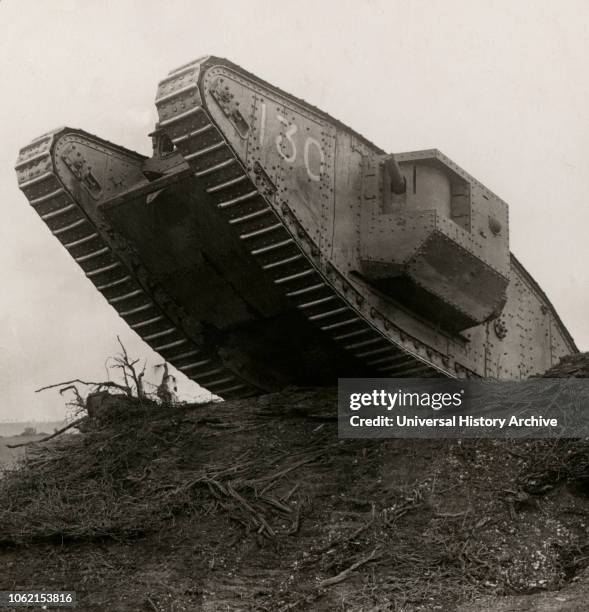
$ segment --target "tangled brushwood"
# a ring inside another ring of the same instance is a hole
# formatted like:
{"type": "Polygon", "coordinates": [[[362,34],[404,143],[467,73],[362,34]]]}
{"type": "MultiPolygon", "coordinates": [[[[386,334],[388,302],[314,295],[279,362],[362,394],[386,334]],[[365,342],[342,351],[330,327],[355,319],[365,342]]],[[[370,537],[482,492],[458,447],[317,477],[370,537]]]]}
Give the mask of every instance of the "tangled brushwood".
{"type": "MultiPolygon", "coordinates": [[[[200,609],[206,595],[194,592],[194,563],[198,568],[198,585],[206,584],[212,609],[301,610],[415,610],[456,609],[457,604],[474,598],[561,588],[579,576],[589,563],[588,514],[589,446],[586,441],[410,440],[337,440],[335,389],[292,389],[267,396],[219,403],[171,405],[110,388],[80,423],[81,432],[28,447],[23,463],[0,477],[0,550],[24,550],[34,543],[75,543],[76,554],[93,556],[114,550],[104,571],[113,584],[136,584],[136,562],[119,569],[120,549],[132,542],[132,556],[149,560],[156,546],[158,563],[174,569],[174,584],[186,585],[174,597],[186,610],[200,609]]],[[[148,609],[168,610],[163,603],[171,583],[152,589],[148,609]]],[[[575,362],[576,372],[587,366],[587,355],[584,364],[575,362]]],[[[122,609],[103,594],[112,609],[122,609]]],[[[35,577],[45,569],[35,565],[35,577]]]]}
{"type": "Polygon", "coordinates": [[[317,460],[329,450],[326,446],[313,448],[291,455],[260,457],[255,448],[222,464],[206,462],[207,448],[224,442],[232,433],[262,426],[245,421],[226,422],[198,405],[171,406],[120,394],[107,394],[98,410],[79,421],[81,435],[68,435],[57,439],[50,445],[31,445],[24,462],[15,470],[5,471],[0,483],[0,542],[19,542],[50,538],[69,539],[116,538],[134,536],[156,529],[166,520],[197,507],[206,511],[224,509],[246,528],[268,536],[276,535],[266,516],[273,514],[291,516],[292,509],[273,496],[273,487],[283,476],[303,465],[317,460]]]}

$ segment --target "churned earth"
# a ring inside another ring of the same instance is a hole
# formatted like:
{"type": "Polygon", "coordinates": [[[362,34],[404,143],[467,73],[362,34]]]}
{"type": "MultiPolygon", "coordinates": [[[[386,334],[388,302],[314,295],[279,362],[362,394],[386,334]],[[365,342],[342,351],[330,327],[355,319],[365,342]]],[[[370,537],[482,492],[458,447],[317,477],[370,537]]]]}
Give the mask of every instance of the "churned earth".
{"type": "MultiPolygon", "coordinates": [[[[0,590],[76,590],[79,611],[297,611],[445,611],[585,610],[588,597],[589,445],[586,441],[406,440],[337,440],[336,391],[329,389],[294,389],[254,399],[170,407],[120,396],[108,398],[97,417],[88,418],[80,435],[64,436],[29,449],[26,462],[0,479],[0,590]]],[[[563,364],[583,376],[589,359],[582,365],[563,364]]]]}

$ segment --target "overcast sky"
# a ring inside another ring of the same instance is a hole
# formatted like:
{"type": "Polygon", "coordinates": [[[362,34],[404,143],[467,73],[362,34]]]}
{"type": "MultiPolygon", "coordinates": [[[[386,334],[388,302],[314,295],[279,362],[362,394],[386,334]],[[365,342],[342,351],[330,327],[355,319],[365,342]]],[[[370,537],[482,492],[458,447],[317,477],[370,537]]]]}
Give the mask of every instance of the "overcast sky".
{"type": "MultiPolygon", "coordinates": [[[[227,57],[268,81],[324,109],[390,152],[437,147],[510,204],[511,248],[545,290],[581,348],[589,349],[589,204],[589,3],[585,0],[466,0],[460,1],[378,0],[212,1],[148,0],[1,0],[0,5],[0,114],[0,254],[2,282],[0,292],[0,419],[58,418],[64,413],[63,402],[55,393],[34,395],[35,387],[76,377],[104,380],[104,360],[117,351],[117,332],[133,353],[157,363],[157,357],[126,327],[49,232],[18,191],[13,167],[19,148],[38,135],[60,125],[76,126],[148,155],[151,147],[147,135],[155,123],[154,97],[157,82],[172,68],[208,53],[227,57]]],[[[185,385],[186,394],[198,391],[185,385]]]]}

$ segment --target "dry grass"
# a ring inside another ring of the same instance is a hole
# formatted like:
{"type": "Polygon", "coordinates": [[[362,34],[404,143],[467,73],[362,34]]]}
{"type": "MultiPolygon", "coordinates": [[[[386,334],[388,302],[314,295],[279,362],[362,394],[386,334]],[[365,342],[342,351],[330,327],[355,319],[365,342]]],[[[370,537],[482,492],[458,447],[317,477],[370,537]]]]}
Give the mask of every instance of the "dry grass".
{"type": "MultiPolygon", "coordinates": [[[[584,496],[570,495],[567,486],[588,476],[589,448],[583,442],[517,441],[337,440],[334,392],[328,391],[294,391],[261,398],[211,405],[170,407],[120,396],[95,420],[88,420],[82,434],[63,437],[29,449],[27,460],[0,480],[0,539],[6,550],[15,545],[46,542],[72,543],[92,560],[98,546],[118,547],[133,541],[132,558],[139,556],[148,564],[156,540],[158,556],[175,583],[193,584],[190,565],[199,554],[198,583],[207,582],[220,610],[445,610],[484,593],[500,594],[561,586],[587,564],[585,520],[588,512],[584,496]],[[178,551],[190,547],[184,558],[178,551]]],[[[118,553],[112,553],[104,570],[106,583],[135,582],[133,570],[119,569],[118,553]]],[[[180,593],[174,596],[191,610],[201,603],[200,595],[180,593]]],[[[165,610],[163,589],[148,595],[158,610],[165,610]]],[[[31,556],[31,576],[44,571],[31,556]]],[[[82,592],[87,586],[72,584],[82,592]]]]}
{"type": "Polygon", "coordinates": [[[61,540],[130,537],[156,530],[168,519],[194,506],[223,508],[250,529],[273,537],[274,532],[266,517],[273,514],[290,514],[293,510],[272,496],[271,490],[274,484],[289,472],[317,459],[326,452],[326,448],[310,448],[307,452],[270,461],[256,455],[255,449],[246,455],[222,465],[202,464],[203,455],[194,448],[199,436],[194,433],[202,423],[213,429],[243,429],[244,424],[230,425],[209,416],[200,418],[198,410],[158,405],[150,401],[140,401],[120,395],[102,414],[99,421],[87,418],[84,434],[63,436],[50,444],[30,446],[26,459],[13,469],[5,470],[0,485],[0,542],[15,543],[56,538],[61,540]]]}

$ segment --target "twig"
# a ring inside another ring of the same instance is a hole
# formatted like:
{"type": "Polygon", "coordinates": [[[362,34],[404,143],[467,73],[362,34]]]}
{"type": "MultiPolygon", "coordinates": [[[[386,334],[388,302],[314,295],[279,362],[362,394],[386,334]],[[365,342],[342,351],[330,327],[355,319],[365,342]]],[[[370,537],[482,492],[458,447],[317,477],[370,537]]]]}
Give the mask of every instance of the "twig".
{"type": "Polygon", "coordinates": [[[293,509],[286,505],[273,498],[267,497],[262,495],[259,499],[264,502],[283,512],[288,514],[292,513],[293,509]]]}
{"type": "Polygon", "coordinates": [[[159,612],[159,608],[156,605],[151,599],[152,598],[147,597],[146,600],[147,602],[150,606],[155,612],[159,612]]]}
{"type": "Polygon", "coordinates": [[[9,448],[16,448],[30,445],[31,444],[45,442],[52,439],[57,436],[69,429],[76,426],[83,421],[87,417],[82,417],[70,423],[66,426],[56,431],[52,434],[39,440],[35,441],[29,441],[29,442],[12,445],[5,445],[9,448]]]}
{"type": "Polygon", "coordinates": [[[278,472],[259,478],[251,484],[269,481],[267,485],[260,491],[260,495],[262,495],[273,486],[276,481],[288,473],[307,463],[317,460],[322,455],[326,453],[325,448],[320,451],[313,453],[308,457],[278,472]]]}
{"type": "Polygon", "coordinates": [[[128,389],[122,385],[116,383],[111,381],[99,382],[88,381],[84,381],[80,379],[72,379],[74,380],[65,381],[63,382],[45,386],[38,389],[34,392],[38,393],[44,390],[71,385],[77,383],[89,386],[95,386],[99,388],[104,387],[109,387],[118,389],[126,392],[127,394],[128,389]]]}
{"type": "Polygon", "coordinates": [[[464,516],[470,513],[470,509],[461,512],[451,513],[436,513],[434,516],[437,518],[455,518],[464,516]]]}
{"type": "Polygon", "coordinates": [[[128,377],[131,377],[136,388],[138,397],[141,399],[144,397],[144,393],[142,381],[145,372],[146,362],[145,363],[142,372],[137,372],[135,365],[140,361],[139,359],[131,360],[128,355],[126,348],[118,335],[117,336],[117,340],[121,348],[122,352],[120,355],[115,357],[116,365],[112,367],[121,369],[128,391],[128,395],[132,396],[131,388],[128,381],[128,377]]]}
{"type": "Polygon", "coordinates": [[[355,539],[360,535],[371,527],[374,523],[375,519],[373,515],[372,518],[364,524],[359,527],[350,535],[345,537],[341,537],[329,543],[318,550],[317,552],[322,554],[323,553],[333,550],[336,546],[353,541],[355,539]]]}
{"type": "Polygon", "coordinates": [[[231,485],[231,483],[227,483],[227,491],[229,494],[231,496],[243,505],[258,522],[260,525],[260,531],[265,530],[272,538],[275,534],[275,533],[263,516],[246,501],[231,485]]]}
{"type": "Polygon", "coordinates": [[[363,565],[371,561],[381,557],[383,555],[376,556],[377,548],[375,548],[369,555],[365,557],[354,563],[349,567],[335,576],[324,580],[319,583],[318,588],[325,588],[339,583],[347,579],[352,572],[363,565]]]}
{"type": "Polygon", "coordinates": [[[297,482],[291,490],[286,493],[286,495],[281,498],[282,502],[286,503],[297,490],[300,486],[300,482],[297,482]]]}
{"type": "Polygon", "coordinates": [[[69,390],[73,391],[77,401],[73,405],[83,409],[85,406],[84,400],[75,385],[70,385],[65,387],[64,387],[59,390],[60,395],[62,395],[69,390]]]}

